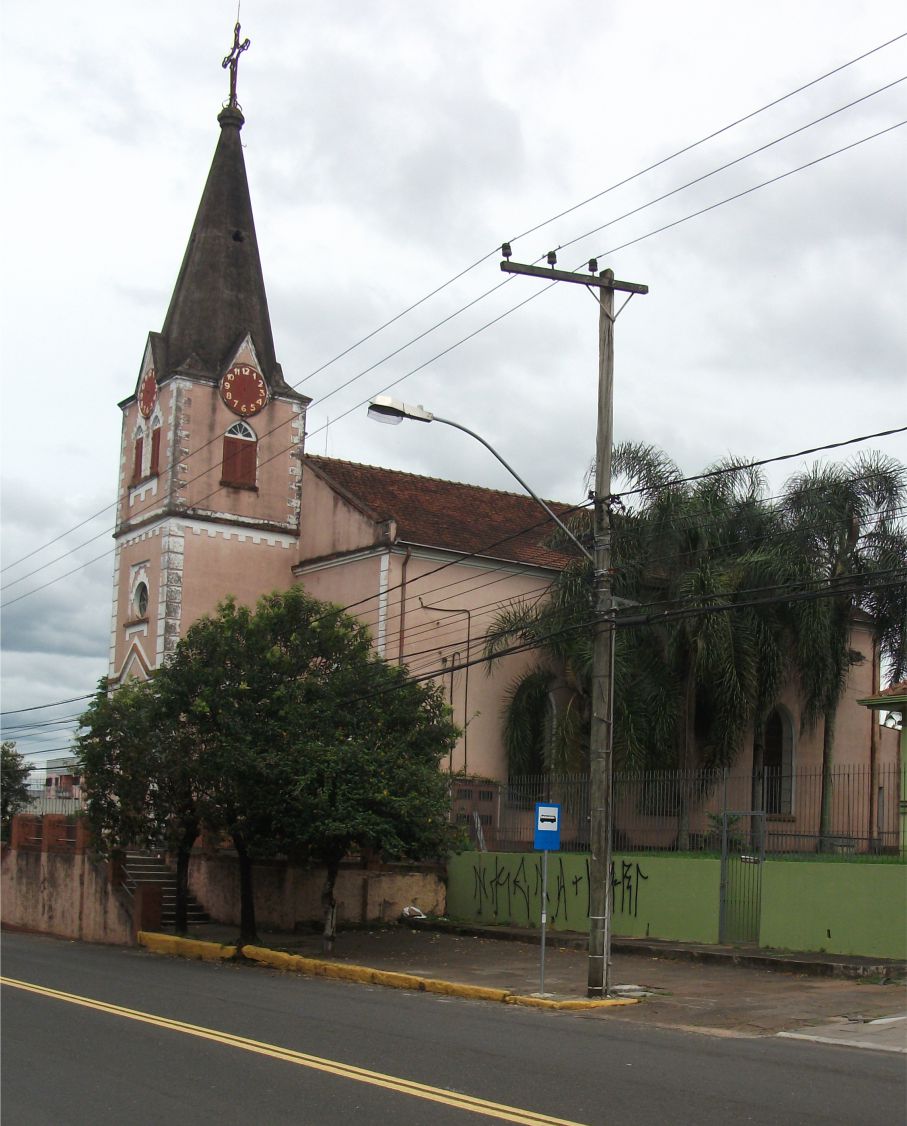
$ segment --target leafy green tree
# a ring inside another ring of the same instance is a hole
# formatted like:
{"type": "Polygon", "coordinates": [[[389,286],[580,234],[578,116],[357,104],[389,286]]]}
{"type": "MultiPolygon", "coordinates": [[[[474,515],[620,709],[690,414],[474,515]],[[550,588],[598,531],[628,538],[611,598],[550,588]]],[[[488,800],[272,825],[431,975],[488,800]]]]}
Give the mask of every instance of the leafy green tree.
{"type": "Polygon", "coordinates": [[[9,840],[12,817],[28,804],[28,792],[27,781],[30,769],[24,757],[17,749],[15,741],[3,741],[0,747],[0,822],[3,840],[9,840]]]}
{"type": "Polygon", "coordinates": [[[374,653],[367,630],[354,618],[296,588],[263,597],[254,610],[227,599],[215,615],[194,622],[158,678],[161,697],[198,753],[197,808],[203,825],[230,836],[239,858],[241,900],[240,943],[256,939],[252,860],[281,851],[322,861],[328,870],[324,893],[326,947],[334,941],[334,886],[340,861],[353,847],[377,849],[391,856],[417,856],[440,851],[446,838],[448,795],[438,765],[458,737],[438,688],[407,683],[404,671],[390,666],[374,653]]]}
{"type": "Polygon", "coordinates": [[[191,850],[200,830],[193,786],[193,748],[186,741],[177,718],[161,697],[158,676],[148,681],[127,681],[110,693],[106,677],[99,682],[98,691],[80,721],[81,730],[77,742],[84,789],[87,796],[87,814],[96,847],[104,855],[114,855],[131,847],[162,848],[176,855],[175,931],[184,934],[188,928],[188,872],[191,850]]]}

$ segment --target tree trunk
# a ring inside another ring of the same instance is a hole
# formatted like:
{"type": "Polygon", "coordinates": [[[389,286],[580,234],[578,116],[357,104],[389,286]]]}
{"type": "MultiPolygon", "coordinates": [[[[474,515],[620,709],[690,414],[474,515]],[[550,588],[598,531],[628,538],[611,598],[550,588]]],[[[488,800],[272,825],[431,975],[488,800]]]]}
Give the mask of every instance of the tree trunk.
{"type": "Polygon", "coordinates": [[[256,928],[252,863],[244,837],[241,833],[233,833],[232,838],[237,852],[239,865],[241,906],[240,933],[238,940],[238,945],[257,944],[258,940],[256,928]]]}
{"type": "Polygon", "coordinates": [[[830,832],[832,793],[832,772],[836,714],[836,709],[832,708],[826,711],[824,718],[822,767],[818,851],[825,852],[830,850],[830,832]]]}
{"type": "Polygon", "coordinates": [[[189,866],[192,848],[198,836],[199,831],[197,822],[191,822],[185,825],[177,848],[176,869],[175,933],[179,935],[185,935],[188,931],[189,866]]]}
{"type": "MultiPolygon", "coordinates": [[[[765,803],[764,771],[765,743],[765,729],[766,725],[764,721],[756,720],[754,728],[751,791],[751,798],[750,807],[751,811],[764,811],[765,803]]],[[[751,818],[751,846],[758,855],[762,848],[762,832],[764,819],[759,817],[751,818]]]]}
{"type": "Polygon", "coordinates": [[[322,953],[329,956],[333,951],[336,929],[336,901],[334,895],[334,889],[339,868],[339,858],[331,858],[326,865],[326,876],[321,895],[324,923],[322,942],[322,953]]]}
{"type": "Polygon", "coordinates": [[[688,851],[690,847],[690,819],[695,789],[694,772],[697,759],[695,737],[696,690],[697,686],[695,666],[692,658],[685,677],[684,697],[680,719],[681,743],[681,751],[680,804],[679,808],[677,845],[678,851],[688,851]]]}
{"type": "MultiPolygon", "coordinates": [[[[869,771],[868,846],[871,852],[880,852],[881,842],[879,838],[878,811],[878,713],[872,709],[867,709],[870,721],[870,767],[869,771]]],[[[880,643],[878,637],[874,636],[872,650],[871,695],[876,697],[880,690],[880,643]]]]}

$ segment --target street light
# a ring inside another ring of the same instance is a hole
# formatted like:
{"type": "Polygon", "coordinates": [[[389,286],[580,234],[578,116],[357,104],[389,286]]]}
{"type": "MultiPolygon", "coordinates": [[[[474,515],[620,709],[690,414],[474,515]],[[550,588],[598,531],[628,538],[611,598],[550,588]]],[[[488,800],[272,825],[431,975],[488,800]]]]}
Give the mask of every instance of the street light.
{"type": "Polygon", "coordinates": [[[398,425],[404,418],[427,423],[436,422],[447,425],[466,433],[484,445],[521,486],[545,511],[563,532],[591,563],[594,557],[562,521],[544,500],[540,498],[497,451],[487,441],[474,431],[459,423],[436,415],[420,406],[414,406],[381,394],[370,401],[367,414],[372,420],[391,425],[398,425]]]}
{"type": "Polygon", "coordinates": [[[368,416],[383,423],[399,424],[404,418],[422,422],[439,422],[467,433],[484,445],[563,531],[592,565],[595,599],[595,617],[592,628],[592,663],[590,753],[591,847],[589,867],[590,893],[589,971],[588,996],[607,997],[610,991],[612,827],[612,767],[614,603],[610,580],[610,518],[606,502],[610,489],[611,447],[611,372],[612,286],[625,287],[633,283],[614,283],[610,270],[602,274],[601,354],[599,400],[607,424],[600,417],[597,440],[593,555],[547,505],[484,438],[459,423],[435,415],[420,405],[415,407],[383,395],[370,401],[368,416]]]}

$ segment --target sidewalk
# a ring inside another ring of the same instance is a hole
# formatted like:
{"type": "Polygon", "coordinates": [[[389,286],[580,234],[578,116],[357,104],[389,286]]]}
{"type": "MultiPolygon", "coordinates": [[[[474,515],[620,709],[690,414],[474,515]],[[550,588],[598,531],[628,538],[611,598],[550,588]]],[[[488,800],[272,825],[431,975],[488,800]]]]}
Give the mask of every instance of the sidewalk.
{"type": "MultiPolygon", "coordinates": [[[[627,995],[642,994],[642,1003],[626,1007],[585,1010],[583,1015],[597,1019],[625,1020],[716,1035],[766,1036],[785,1032],[816,1039],[907,1052],[907,1018],[872,1025],[874,1020],[907,1016],[904,964],[834,955],[774,954],[761,950],[619,939],[612,946],[612,987],[635,986],[627,995]]],[[[435,923],[344,930],[338,935],[330,962],[343,966],[360,966],[526,996],[539,992],[540,951],[537,933],[511,928],[479,928],[435,923]]],[[[545,963],[545,992],[558,1000],[578,1000],[586,997],[587,956],[585,936],[549,931],[545,963]]],[[[260,932],[261,948],[322,960],[320,934],[260,932]]],[[[238,928],[214,924],[193,929],[192,937],[201,941],[234,944],[238,928]]]]}

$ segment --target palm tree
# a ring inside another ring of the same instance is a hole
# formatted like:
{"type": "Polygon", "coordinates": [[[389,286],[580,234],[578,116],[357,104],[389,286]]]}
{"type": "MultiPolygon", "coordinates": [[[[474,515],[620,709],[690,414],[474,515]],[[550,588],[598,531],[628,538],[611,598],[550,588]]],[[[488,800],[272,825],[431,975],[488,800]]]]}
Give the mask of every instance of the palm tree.
{"type": "MultiPolygon", "coordinates": [[[[615,762],[650,767],[673,765],[692,775],[699,766],[727,765],[737,754],[758,699],[774,697],[780,679],[778,643],[767,660],[774,634],[763,615],[741,603],[740,591],[759,585],[771,570],[772,552],[766,547],[767,509],[761,476],[737,462],[720,463],[696,483],[683,483],[679,469],[665,454],[651,446],[625,443],[614,450],[614,472],[640,500],[634,507],[613,517],[612,556],[615,595],[642,604],[650,620],[634,629],[618,629],[615,659],[615,762]],[[760,653],[765,669],[760,680],[760,653]]],[[[516,639],[540,643],[540,665],[512,686],[504,725],[512,769],[522,766],[518,751],[530,748],[535,761],[552,766],[587,762],[591,595],[587,566],[577,563],[561,576],[548,603],[512,605],[500,613],[485,644],[491,657],[516,639]],[[551,700],[560,695],[564,702],[551,722],[551,700]]],[[[692,788],[680,795],[679,848],[688,847],[692,788]]]]}
{"type": "Polygon", "coordinates": [[[902,519],[907,498],[907,468],[891,458],[870,452],[842,465],[817,465],[792,478],[786,485],[780,505],[786,540],[803,580],[821,596],[837,583],[843,593],[806,602],[794,608],[796,648],[795,655],[804,700],[803,725],[808,730],[823,720],[822,788],[819,833],[819,849],[826,848],[829,835],[836,714],[855,655],[849,644],[853,612],[863,609],[872,619],[876,653],[887,663],[893,681],[903,677],[907,665],[907,536],[902,519]]]}

